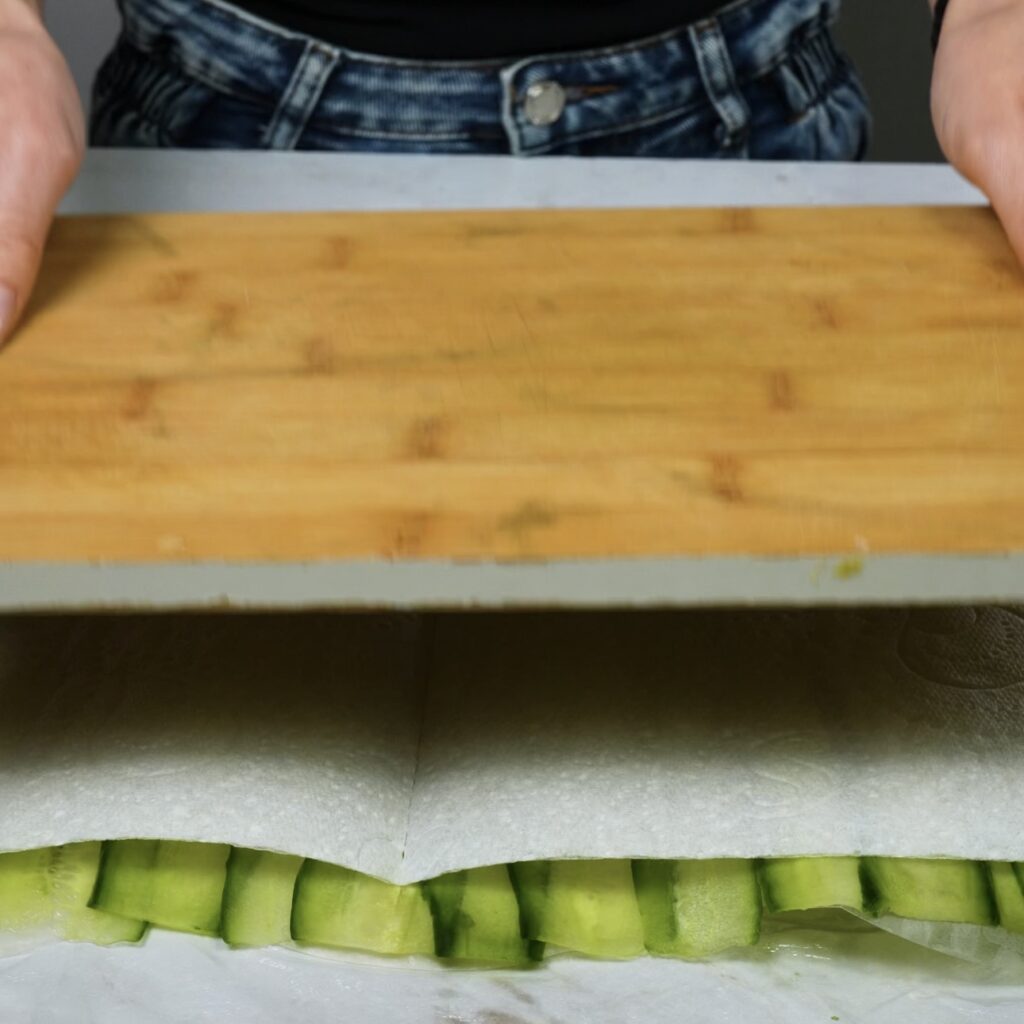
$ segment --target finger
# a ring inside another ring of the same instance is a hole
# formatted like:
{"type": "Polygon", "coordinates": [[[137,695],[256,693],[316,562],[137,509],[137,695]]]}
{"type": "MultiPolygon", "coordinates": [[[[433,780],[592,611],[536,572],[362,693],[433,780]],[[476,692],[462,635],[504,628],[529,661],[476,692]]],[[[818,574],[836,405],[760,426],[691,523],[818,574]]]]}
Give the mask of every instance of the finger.
{"type": "Polygon", "coordinates": [[[47,226],[0,209],[0,346],[9,338],[23,311],[37,278],[47,226]]]}
{"type": "Polygon", "coordinates": [[[1024,128],[1011,132],[1000,132],[998,137],[983,146],[975,160],[969,176],[988,196],[1020,263],[1024,268],[1024,128]]]}
{"type": "Polygon", "coordinates": [[[54,118],[37,121],[41,128],[12,126],[0,133],[6,158],[0,164],[0,345],[9,339],[26,306],[38,274],[46,239],[55,210],[77,167],[77,151],[73,140],[65,141],[63,132],[47,131],[54,118]]]}

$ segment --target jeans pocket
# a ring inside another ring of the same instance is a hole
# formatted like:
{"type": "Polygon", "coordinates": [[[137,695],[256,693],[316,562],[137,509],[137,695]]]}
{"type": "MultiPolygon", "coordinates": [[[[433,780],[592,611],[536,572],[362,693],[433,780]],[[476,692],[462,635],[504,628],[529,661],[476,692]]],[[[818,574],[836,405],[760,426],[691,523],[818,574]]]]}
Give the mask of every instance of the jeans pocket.
{"type": "Polygon", "coordinates": [[[750,154],[753,158],[819,161],[853,161],[865,158],[871,135],[871,118],[868,98],[855,69],[847,57],[838,49],[829,29],[822,28],[792,47],[784,60],[751,86],[751,107],[756,113],[750,144],[750,154]]]}
{"type": "Polygon", "coordinates": [[[147,54],[122,37],[101,67],[94,83],[90,121],[90,141],[92,145],[113,147],[216,148],[240,149],[261,148],[263,134],[273,111],[219,91],[187,74],[157,54],[147,54]]]}
{"type": "Polygon", "coordinates": [[[94,145],[133,147],[171,147],[181,145],[189,128],[216,96],[215,91],[155,57],[142,52],[122,37],[102,65],[94,82],[90,122],[90,140],[94,145]]]}
{"type": "Polygon", "coordinates": [[[615,127],[582,139],[572,140],[547,150],[548,155],[677,159],[714,157],[720,155],[721,141],[718,130],[720,121],[709,103],[703,102],[646,123],[622,127],[615,127]]]}

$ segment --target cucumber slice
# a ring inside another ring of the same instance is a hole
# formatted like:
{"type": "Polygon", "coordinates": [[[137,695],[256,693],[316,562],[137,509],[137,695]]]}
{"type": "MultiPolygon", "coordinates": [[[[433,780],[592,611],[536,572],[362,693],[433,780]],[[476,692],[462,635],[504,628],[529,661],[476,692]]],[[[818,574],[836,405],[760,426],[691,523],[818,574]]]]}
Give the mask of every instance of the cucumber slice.
{"type": "Polygon", "coordinates": [[[990,862],[988,866],[991,884],[997,907],[1000,925],[1009,931],[1024,935],[1024,894],[1013,865],[1001,862],[990,862]]]}
{"type": "Polygon", "coordinates": [[[522,935],[519,905],[506,864],[447,874],[423,884],[434,922],[435,952],[441,958],[480,962],[525,964],[537,956],[537,950],[522,935]]]}
{"type": "Polygon", "coordinates": [[[550,874],[550,862],[546,861],[512,863],[507,866],[511,883],[519,905],[520,925],[520,934],[526,939],[529,959],[534,962],[543,961],[545,952],[545,943],[532,937],[540,933],[542,913],[546,902],[547,885],[550,874]]]}
{"type": "Polygon", "coordinates": [[[61,936],[66,940],[108,945],[124,942],[138,942],[144,937],[148,924],[143,920],[117,916],[93,909],[88,905],[96,884],[102,857],[102,842],[89,842],[56,847],[53,868],[53,889],[56,902],[58,925],[61,936]]]}
{"type": "Polygon", "coordinates": [[[520,899],[523,927],[527,938],[595,957],[622,959],[642,955],[644,951],[644,931],[633,883],[631,862],[627,860],[574,860],[511,865],[511,870],[520,899]]]}
{"type": "Polygon", "coordinates": [[[922,920],[991,925],[998,923],[998,912],[989,879],[989,873],[984,862],[957,860],[867,857],[862,860],[862,879],[866,909],[875,914],[889,913],[897,916],[922,920]]]}
{"type": "Polygon", "coordinates": [[[362,950],[389,955],[432,955],[434,951],[434,927],[427,902],[420,885],[398,886],[337,866],[314,860],[305,860],[299,872],[295,885],[290,934],[297,942],[334,948],[362,950]]]}
{"type": "Polygon", "coordinates": [[[543,925],[543,916],[547,901],[547,893],[551,870],[551,861],[515,862],[507,866],[520,909],[521,934],[531,939],[539,934],[543,925]]]}
{"type": "Polygon", "coordinates": [[[55,847],[0,855],[0,929],[6,932],[29,932],[43,929],[54,922],[55,903],[52,888],[51,866],[53,862],[55,847]]]}
{"type": "Polygon", "coordinates": [[[301,857],[237,848],[233,848],[227,863],[221,922],[221,936],[230,945],[238,947],[260,947],[280,944],[290,940],[293,897],[298,874],[303,862],[301,857]]]}
{"type": "Polygon", "coordinates": [[[1013,862],[1011,866],[1023,893],[1024,891],[1024,862],[1013,862]]]}
{"type": "Polygon", "coordinates": [[[144,920],[168,929],[212,936],[219,935],[222,902],[226,878],[226,867],[231,848],[227,845],[145,840],[123,840],[104,843],[104,852],[90,906],[111,913],[144,920]]]}
{"type": "Polygon", "coordinates": [[[146,922],[118,917],[88,908],[88,903],[96,881],[101,855],[102,843],[74,844],[25,852],[0,855],[0,930],[13,933],[50,932],[63,939],[104,945],[141,940],[146,930],[146,922]]]}
{"type": "Polygon", "coordinates": [[[766,859],[760,864],[760,878],[766,906],[772,912],[796,911],[830,907],[844,907],[862,911],[864,906],[859,859],[855,857],[815,857],[806,858],[766,859]]]}
{"type": "Polygon", "coordinates": [[[735,859],[712,860],[639,860],[632,863],[638,903],[643,921],[646,950],[657,955],[694,959],[706,957],[735,947],[755,945],[759,937],[762,912],[761,895],[754,861],[735,859]]]}

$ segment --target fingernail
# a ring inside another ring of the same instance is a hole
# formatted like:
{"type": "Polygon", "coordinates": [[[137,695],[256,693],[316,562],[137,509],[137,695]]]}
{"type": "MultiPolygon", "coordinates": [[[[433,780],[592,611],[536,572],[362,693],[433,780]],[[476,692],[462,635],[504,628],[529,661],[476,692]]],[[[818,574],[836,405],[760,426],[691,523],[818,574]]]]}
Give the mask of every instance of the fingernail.
{"type": "Polygon", "coordinates": [[[0,345],[4,341],[13,324],[17,306],[17,298],[13,289],[5,285],[0,285],[0,345]]]}

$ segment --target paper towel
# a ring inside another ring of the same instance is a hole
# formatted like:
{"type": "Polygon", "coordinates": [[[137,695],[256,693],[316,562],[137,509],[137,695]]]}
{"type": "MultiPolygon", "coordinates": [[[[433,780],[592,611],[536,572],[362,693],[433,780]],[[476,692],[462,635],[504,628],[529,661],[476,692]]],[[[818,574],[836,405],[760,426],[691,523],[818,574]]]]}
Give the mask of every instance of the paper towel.
{"type": "Polygon", "coordinates": [[[169,616],[10,618],[0,622],[0,849],[16,849],[85,839],[139,836],[224,842],[318,857],[403,883],[461,867],[535,857],[614,856],[698,857],[860,853],[1024,860],[1024,816],[1018,795],[1024,772],[1024,615],[1011,607],[950,610],[619,612],[413,616],[169,616]]]}
{"type": "Polygon", "coordinates": [[[992,976],[991,972],[910,946],[878,931],[841,935],[801,930],[776,939],[772,949],[710,963],[646,959],[620,963],[558,958],[540,971],[481,971],[409,970],[325,960],[287,950],[231,950],[207,939],[171,933],[152,933],[145,946],[114,949],[64,944],[0,963],[0,1021],[40,1024],[277,1024],[281,1022],[387,1024],[647,1024],[694,1020],[704,1024],[919,1024],[961,1024],[966,1021],[1019,1024],[1024,1006],[1024,985],[992,976]]]}
{"type": "Polygon", "coordinates": [[[505,615],[446,618],[438,622],[430,693],[410,821],[406,868],[408,877],[423,877],[463,866],[540,857],[739,857],[861,854],[1024,859],[1024,809],[1018,795],[1024,774],[1024,617],[1012,609],[975,610],[628,613],[505,615]]]}
{"type": "Polygon", "coordinates": [[[294,852],[341,862],[371,874],[393,876],[400,871],[421,716],[415,620],[385,616],[211,616],[9,618],[0,625],[0,849],[15,850],[89,839],[143,837],[230,842],[237,845],[294,852]]]}

